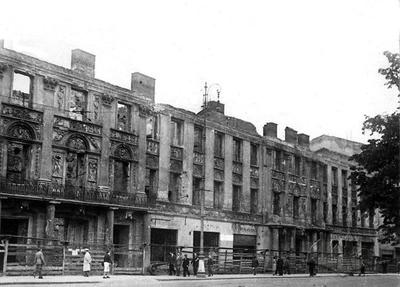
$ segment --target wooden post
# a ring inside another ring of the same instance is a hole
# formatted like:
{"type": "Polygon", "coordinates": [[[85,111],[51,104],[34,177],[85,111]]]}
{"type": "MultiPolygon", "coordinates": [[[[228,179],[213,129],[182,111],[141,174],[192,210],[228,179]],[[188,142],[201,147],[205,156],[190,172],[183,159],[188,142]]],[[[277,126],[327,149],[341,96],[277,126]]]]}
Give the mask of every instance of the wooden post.
{"type": "Polygon", "coordinates": [[[145,257],[146,250],[146,246],[143,246],[142,257],[142,275],[145,275],[145,261],[146,255],[145,257]]]}
{"type": "Polygon", "coordinates": [[[62,275],[65,275],[65,268],[66,252],[66,247],[64,243],[63,246],[63,254],[62,269],[62,275]]]}
{"type": "Polygon", "coordinates": [[[7,262],[8,250],[8,246],[9,244],[8,239],[5,239],[4,242],[4,250],[3,267],[3,276],[6,276],[7,266],[7,262]]]}
{"type": "Polygon", "coordinates": [[[225,253],[224,268],[224,273],[226,273],[226,268],[227,258],[227,254],[228,250],[226,248],[225,253]]]}
{"type": "Polygon", "coordinates": [[[266,263],[266,251],[267,253],[266,249],[263,253],[263,265],[264,263],[263,268],[263,273],[267,272],[266,271],[267,264],[266,263]]]}

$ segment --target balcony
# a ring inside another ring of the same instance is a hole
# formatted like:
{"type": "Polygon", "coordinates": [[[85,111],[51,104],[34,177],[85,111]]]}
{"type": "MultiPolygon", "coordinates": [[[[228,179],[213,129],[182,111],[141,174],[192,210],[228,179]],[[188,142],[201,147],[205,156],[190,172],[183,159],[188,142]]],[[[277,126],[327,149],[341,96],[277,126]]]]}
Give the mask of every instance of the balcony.
{"type": "Polygon", "coordinates": [[[39,198],[43,200],[75,201],[77,201],[88,203],[112,205],[120,205],[130,207],[148,207],[148,202],[146,194],[139,193],[133,194],[123,194],[111,191],[105,191],[98,188],[89,188],[60,184],[53,182],[46,182],[35,180],[24,180],[17,182],[13,182],[3,177],[0,177],[0,194],[10,196],[19,196],[29,198],[39,198]]]}

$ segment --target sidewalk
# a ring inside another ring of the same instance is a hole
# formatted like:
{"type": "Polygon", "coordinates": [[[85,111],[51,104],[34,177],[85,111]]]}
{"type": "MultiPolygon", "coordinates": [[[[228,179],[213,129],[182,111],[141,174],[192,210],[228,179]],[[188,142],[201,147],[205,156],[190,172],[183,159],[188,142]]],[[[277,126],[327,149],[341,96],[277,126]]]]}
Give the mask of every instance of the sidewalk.
{"type": "MultiPolygon", "coordinates": [[[[182,281],[217,280],[251,279],[270,278],[305,278],[310,276],[307,274],[295,274],[280,276],[274,276],[271,274],[258,274],[255,276],[251,274],[217,274],[211,277],[199,278],[193,276],[189,277],[161,275],[160,276],[140,275],[115,275],[108,279],[103,279],[102,276],[98,276],[84,277],[80,275],[70,276],[47,276],[42,279],[36,279],[31,276],[14,276],[0,277],[0,286],[24,285],[28,286],[41,285],[59,285],[64,287],[70,285],[89,284],[93,284],[93,286],[97,286],[115,284],[112,286],[119,286],[118,282],[128,282],[128,281],[149,286],[160,286],[160,282],[171,281],[182,281]]],[[[326,273],[324,274],[317,274],[317,277],[344,277],[349,276],[348,274],[334,273],[326,273]]],[[[385,274],[366,274],[366,276],[376,276],[399,275],[396,273],[389,273],[385,274]]]]}

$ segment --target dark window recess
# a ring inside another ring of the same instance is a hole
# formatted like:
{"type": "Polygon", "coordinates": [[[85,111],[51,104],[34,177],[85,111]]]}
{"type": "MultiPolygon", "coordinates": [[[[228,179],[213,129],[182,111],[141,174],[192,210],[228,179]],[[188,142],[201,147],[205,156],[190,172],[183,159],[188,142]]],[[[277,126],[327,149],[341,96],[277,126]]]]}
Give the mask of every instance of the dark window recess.
{"type": "Polygon", "coordinates": [[[251,189],[250,192],[251,192],[250,197],[250,211],[252,214],[256,214],[258,211],[258,189],[251,189]]]}
{"type": "Polygon", "coordinates": [[[203,132],[203,128],[198,126],[195,126],[194,129],[194,151],[197,152],[202,153],[203,151],[203,145],[204,139],[203,132]]]}
{"type": "Polygon", "coordinates": [[[171,252],[176,253],[177,235],[177,230],[165,229],[161,229],[151,228],[151,262],[167,262],[169,253],[171,252]]]}
{"type": "Polygon", "coordinates": [[[157,196],[157,170],[147,168],[146,171],[146,177],[145,179],[146,183],[145,188],[145,192],[149,199],[155,199],[157,196]]]}
{"type": "Polygon", "coordinates": [[[120,130],[125,131],[129,131],[130,129],[131,109],[131,107],[125,104],[119,103],[117,105],[117,129],[120,130]]]}
{"type": "Polygon", "coordinates": [[[301,176],[301,157],[297,156],[294,157],[295,163],[295,175],[300,176],[301,176]]]}
{"type": "Polygon", "coordinates": [[[324,222],[327,222],[328,208],[328,206],[327,202],[324,202],[323,205],[323,216],[324,222]]]}
{"type": "Polygon", "coordinates": [[[232,210],[237,212],[240,211],[240,207],[241,191],[241,186],[235,185],[233,185],[233,190],[232,206],[232,210]]]}
{"type": "Polygon", "coordinates": [[[374,210],[371,210],[369,213],[369,228],[374,228],[374,214],[375,214],[374,210]]]}
{"type": "Polygon", "coordinates": [[[171,145],[180,146],[184,145],[183,144],[183,121],[176,119],[171,119],[170,128],[171,141],[171,145]]]}
{"type": "Polygon", "coordinates": [[[312,179],[317,179],[317,163],[314,161],[312,161],[311,164],[311,175],[310,175],[312,179]]]}
{"type": "Polygon", "coordinates": [[[250,163],[251,165],[258,166],[258,145],[255,144],[251,144],[250,149],[250,163]]]}
{"type": "Polygon", "coordinates": [[[18,143],[10,143],[7,154],[7,179],[13,182],[20,182],[29,178],[30,174],[31,159],[30,152],[31,149],[29,145],[26,145],[18,143]]]}
{"type": "Polygon", "coordinates": [[[322,174],[323,178],[323,182],[325,182],[326,184],[328,176],[327,173],[327,167],[326,165],[322,165],[322,172],[323,170],[322,174]]]}
{"type": "Polygon", "coordinates": [[[274,192],[273,195],[273,214],[276,215],[280,215],[280,193],[278,193],[274,192]]]}
{"type": "Polygon", "coordinates": [[[215,181],[214,182],[214,208],[218,209],[222,209],[223,205],[223,182],[215,181]]]}
{"type": "Polygon", "coordinates": [[[337,223],[337,205],[332,205],[332,222],[335,226],[337,223]]]}
{"type": "Polygon", "coordinates": [[[180,193],[181,179],[181,175],[177,173],[170,173],[169,189],[168,196],[168,200],[171,202],[177,202],[179,199],[180,193]]]}
{"type": "Polygon", "coordinates": [[[32,82],[31,77],[22,73],[18,72],[14,72],[13,86],[12,103],[20,105],[27,107],[32,107],[32,82]]]}
{"type": "Polygon", "coordinates": [[[298,218],[299,216],[299,198],[300,197],[297,196],[293,197],[293,216],[294,218],[298,218]]]}
{"type": "MultiPolygon", "coordinates": [[[[217,252],[217,250],[219,246],[219,233],[215,232],[204,232],[203,235],[204,240],[203,244],[204,248],[204,253],[208,255],[211,252],[217,252]]],[[[200,248],[200,231],[194,231],[193,234],[193,242],[194,250],[192,250],[198,254],[199,254],[200,248]]]]}
{"type": "Polygon", "coordinates": [[[338,184],[338,171],[336,167],[332,167],[332,185],[337,186],[338,184]]]}
{"type": "Polygon", "coordinates": [[[233,139],[233,160],[239,162],[243,161],[242,160],[242,141],[239,139],[233,139]]]}
{"type": "Polygon", "coordinates": [[[158,118],[157,116],[151,116],[147,118],[146,119],[146,137],[150,139],[157,140],[158,140],[159,136],[159,130],[158,132],[159,127],[158,118]]]}
{"type": "Polygon", "coordinates": [[[224,156],[224,135],[221,133],[217,132],[215,133],[214,144],[214,154],[215,156],[223,158],[224,156]]]}
{"type": "Polygon", "coordinates": [[[278,150],[275,151],[275,152],[274,169],[277,170],[281,171],[282,169],[283,164],[282,163],[283,159],[282,156],[282,152],[278,150]]]}
{"type": "Polygon", "coordinates": [[[355,227],[357,226],[357,212],[356,208],[352,208],[352,226],[355,227]]]}
{"type": "Polygon", "coordinates": [[[347,226],[347,206],[342,206],[342,222],[343,226],[347,226]]]}
{"type": "Polygon", "coordinates": [[[202,180],[203,179],[194,177],[193,180],[193,184],[192,204],[195,205],[200,205],[202,184],[202,180]]]}
{"type": "Polygon", "coordinates": [[[115,160],[114,165],[114,191],[117,193],[126,193],[128,192],[129,180],[129,162],[117,160],[115,160]]]}
{"type": "Polygon", "coordinates": [[[342,170],[342,186],[343,188],[347,188],[348,179],[347,178],[347,172],[346,170],[342,170]]]}
{"type": "Polygon", "coordinates": [[[83,91],[72,89],[71,92],[71,96],[69,105],[69,109],[70,117],[76,120],[80,120],[81,121],[86,120],[87,116],[87,93],[83,91]]]}
{"type": "Polygon", "coordinates": [[[317,199],[311,199],[311,215],[312,223],[314,223],[314,225],[317,221],[317,199]]]}

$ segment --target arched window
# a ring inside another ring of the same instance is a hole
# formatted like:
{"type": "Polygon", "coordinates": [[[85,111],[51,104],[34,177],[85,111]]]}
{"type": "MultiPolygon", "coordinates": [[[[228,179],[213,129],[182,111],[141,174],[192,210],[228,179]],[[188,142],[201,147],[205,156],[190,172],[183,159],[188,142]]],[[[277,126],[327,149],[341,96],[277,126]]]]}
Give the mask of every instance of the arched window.
{"type": "Polygon", "coordinates": [[[114,153],[114,192],[123,194],[128,192],[130,183],[131,164],[132,158],[132,154],[129,148],[123,145],[119,145],[116,149],[114,153]]]}

